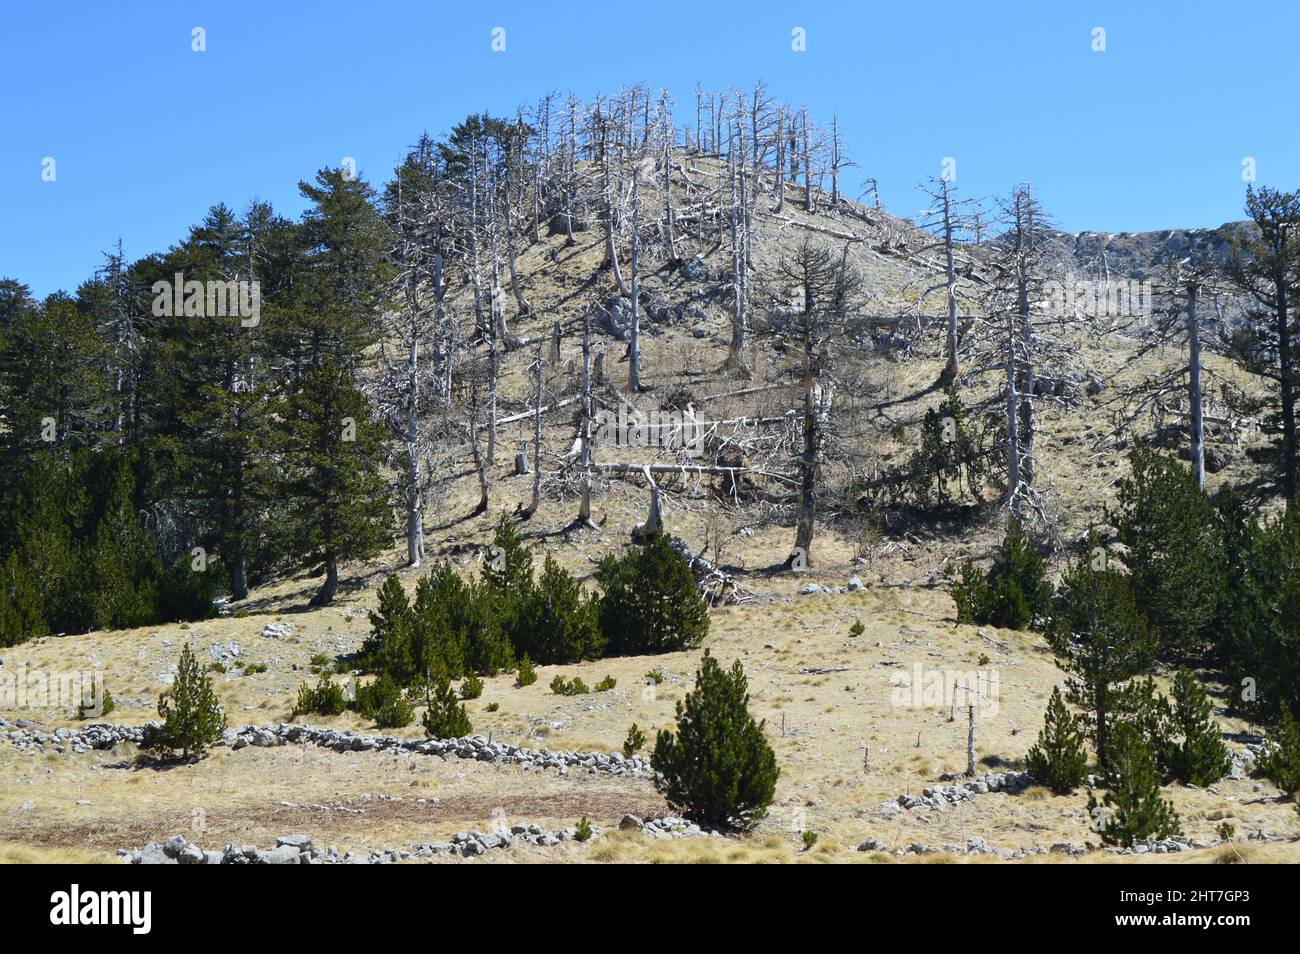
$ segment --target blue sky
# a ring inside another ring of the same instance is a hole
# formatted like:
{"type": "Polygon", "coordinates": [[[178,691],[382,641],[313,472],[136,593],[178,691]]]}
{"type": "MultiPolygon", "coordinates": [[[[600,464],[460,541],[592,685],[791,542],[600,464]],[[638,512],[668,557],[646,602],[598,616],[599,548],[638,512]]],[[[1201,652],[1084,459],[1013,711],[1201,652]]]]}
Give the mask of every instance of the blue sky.
{"type": "Polygon", "coordinates": [[[821,123],[838,113],[852,157],[879,182],[886,207],[910,216],[922,207],[914,185],[953,156],[962,193],[981,197],[1030,179],[1061,228],[1117,231],[1214,225],[1242,216],[1242,159],[1254,158],[1259,184],[1300,187],[1299,58],[1292,47],[1300,33],[1300,5],[1291,0],[972,3],[788,2],[517,3],[366,2],[69,2],[8,4],[0,16],[0,274],[26,281],[38,295],[79,284],[120,237],[130,258],[168,247],[219,200],[241,210],[252,197],[269,200],[285,215],[301,211],[296,182],[351,155],[371,182],[382,181],[422,129],[438,134],[473,110],[508,114],[549,90],[589,95],[639,81],[670,90],[693,120],[693,87],[750,86],[761,77],[781,100],[805,105],[821,123]],[[207,52],[191,51],[191,29],[206,29],[207,52]],[[506,28],[506,52],[491,52],[491,30],[506,28]],[[794,27],[806,29],[807,52],[790,49],[794,27]],[[41,180],[44,157],[56,159],[54,182],[41,180]],[[1105,29],[1106,51],[1092,51],[1094,27],[1105,29]]]}

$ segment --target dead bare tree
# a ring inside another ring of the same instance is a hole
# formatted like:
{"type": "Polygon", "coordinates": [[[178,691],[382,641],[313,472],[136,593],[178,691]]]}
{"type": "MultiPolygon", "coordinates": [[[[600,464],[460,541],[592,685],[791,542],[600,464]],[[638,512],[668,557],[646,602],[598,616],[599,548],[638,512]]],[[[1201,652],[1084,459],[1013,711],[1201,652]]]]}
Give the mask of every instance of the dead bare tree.
{"type": "Polygon", "coordinates": [[[942,176],[919,187],[931,200],[930,206],[919,215],[919,226],[937,235],[937,242],[923,247],[918,251],[923,254],[933,249],[942,250],[945,282],[927,289],[921,296],[919,304],[932,292],[941,287],[944,291],[947,317],[945,344],[946,365],[941,378],[944,382],[955,380],[960,373],[959,344],[959,301],[963,295],[956,262],[956,245],[968,231],[971,225],[968,211],[972,200],[959,200],[954,197],[955,190],[949,177],[942,176]]]}
{"type": "Polygon", "coordinates": [[[792,251],[783,256],[774,267],[775,280],[796,288],[799,300],[794,314],[780,316],[784,326],[799,339],[801,347],[803,404],[802,421],[802,446],[797,459],[799,485],[794,546],[786,566],[811,566],[820,470],[823,464],[827,431],[833,404],[834,383],[832,339],[841,335],[861,297],[862,278],[849,260],[847,245],[841,251],[808,236],[792,251]]]}

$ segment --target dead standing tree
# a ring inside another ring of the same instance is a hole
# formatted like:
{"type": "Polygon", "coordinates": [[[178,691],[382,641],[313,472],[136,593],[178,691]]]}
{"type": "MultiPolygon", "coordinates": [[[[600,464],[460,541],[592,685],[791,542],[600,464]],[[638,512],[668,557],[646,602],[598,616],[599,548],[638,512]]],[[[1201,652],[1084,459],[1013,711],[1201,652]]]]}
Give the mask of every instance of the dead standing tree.
{"type": "Polygon", "coordinates": [[[797,289],[798,305],[793,314],[783,314],[780,320],[800,344],[803,398],[802,421],[802,446],[797,458],[798,482],[795,543],[786,567],[811,566],[819,483],[834,392],[833,357],[836,341],[841,338],[861,295],[862,279],[849,260],[847,245],[841,251],[810,237],[780,259],[773,270],[776,283],[797,289]]]}
{"type": "Polygon", "coordinates": [[[919,186],[931,200],[929,208],[920,212],[918,226],[936,236],[936,240],[918,249],[920,254],[935,250],[941,251],[944,270],[944,281],[927,289],[920,297],[919,306],[931,292],[941,289],[945,292],[946,316],[945,350],[946,365],[940,379],[945,382],[956,380],[960,372],[959,315],[959,302],[964,297],[957,263],[956,246],[971,229],[973,221],[969,212],[972,200],[959,200],[954,197],[954,188],[949,177],[945,175],[919,186]]]}

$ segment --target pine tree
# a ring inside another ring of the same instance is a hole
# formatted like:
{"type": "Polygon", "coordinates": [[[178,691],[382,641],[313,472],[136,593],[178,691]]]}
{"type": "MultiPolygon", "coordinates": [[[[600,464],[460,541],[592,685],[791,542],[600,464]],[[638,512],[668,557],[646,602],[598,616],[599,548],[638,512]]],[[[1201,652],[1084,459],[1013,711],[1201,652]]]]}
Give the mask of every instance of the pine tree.
{"type": "Polygon", "coordinates": [[[582,585],[548,555],[541,576],[520,606],[516,636],[518,648],[542,665],[566,664],[600,657],[604,651],[606,643],[599,624],[597,601],[587,597],[582,585]]]}
{"type": "Polygon", "coordinates": [[[1221,507],[1223,537],[1234,558],[1225,577],[1219,612],[1219,645],[1230,682],[1240,690],[1231,697],[1235,707],[1261,722],[1275,722],[1284,708],[1300,712],[1300,583],[1293,568],[1300,564],[1300,507],[1289,505],[1284,514],[1262,527],[1244,516],[1244,506],[1228,498],[1229,509],[1221,507]]]}
{"type": "Polygon", "coordinates": [[[391,574],[381,586],[378,593],[378,605],[369,615],[372,630],[362,647],[362,655],[366,666],[376,671],[388,673],[401,684],[409,684],[418,672],[413,646],[415,615],[399,578],[391,574]]]}
{"type": "Polygon", "coordinates": [[[521,688],[532,684],[537,681],[537,674],[529,655],[525,652],[519,664],[517,673],[516,682],[517,686],[521,688]]]}
{"type": "Polygon", "coordinates": [[[470,597],[468,588],[449,561],[440,561],[417,583],[414,610],[414,624],[412,652],[417,675],[423,678],[440,669],[451,678],[459,678],[467,669],[469,652],[464,621],[470,597]]]}
{"type": "Polygon", "coordinates": [[[779,772],[774,753],[763,732],[765,723],[757,722],[750,713],[747,680],[739,660],[725,671],[707,649],[693,689],[676,708],[677,732],[659,731],[651,760],[656,772],[655,785],[672,807],[703,825],[749,829],[764,817],[773,797],[779,772]]]}
{"type": "Polygon", "coordinates": [[[422,720],[426,733],[432,737],[441,739],[466,737],[473,729],[464,706],[458,699],[445,673],[439,672],[434,675],[427,697],[427,709],[422,720]]]}
{"type": "Polygon", "coordinates": [[[954,381],[944,387],[945,399],[939,407],[928,410],[921,424],[921,448],[913,454],[909,465],[912,493],[922,507],[929,507],[934,495],[941,507],[967,493],[980,500],[982,486],[987,475],[987,462],[954,381]]]}
{"type": "Polygon", "coordinates": [[[1260,774],[1274,783],[1286,795],[1295,796],[1300,793],[1300,721],[1293,718],[1289,710],[1284,708],[1277,724],[1272,731],[1270,742],[1258,762],[1257,768],[1260,774]]]}
{"type": "Polygon", "coordinates": [[[495,530],[493,540],[483,562],[481,572],[483,581],[500,593],[521,597],[528,591],[533,580],[533,559],[531,551],[518,533],[515,523],[506,515],[502,513],[495,530]]]}
{"type": "MultiPolygon", "coordinates": [[[[248,593],[248,564],[270,531],[267,506],[273,470],[268,466],[270,431],[271,355],[260,313],[256,319],[227,304],[224,314],[181,315],[171,319],[180,328],[173,372],[183,385],[177,389],[183,469],[188,501],[207,530],[200,542],[218,552],[229,574],[233,599],[242,601],[248,593]]],[[[175,268],[189,280],[252,284],[266,292],[276,286],[278,275],[261,250],[274,232],[288,230],[289,223],[274,216],[269,207],[256,203],[242,222],[224,205],[214,206],[176,254],[175,268]]]]}
{"type": "Polygon", "coordinates": [[[983,574],[969,560],[961,567],[959,580],[953,592],[960,622],[986,624],[1009,629],[1022,629],[1032,625],[1047,614],[1052,594],[1052,585],[1047,579],[1044,561],[1032,544],[1018,521],[1013,519],[1010,523],[999,552],[987,574],[983,574]]]}
{"type": "Polygon", "coordinates": [[[1052,605],[1045,634],[1061,669],[1067,674],[1066,700],[1084,711],[1089,721],[1090,733],[1100,764],[1108,765],[1110,727],[1116,711],[1118,686],[1147,669],[1154,655],[1154,641],[1137,606],[1127,578],[1108,566],[1096,569],[1092,548],[1087,546],[1076,562],[1067,569],[1052,605]]]}
{"type": "Polygon", "coordinates": [[[16,554],[11,552],[0,567],[0,647],[14,646],[31,638],[49,633],[42,613],[38,588],[28,569],[19,561],[16,554]]]}
{"type": "Polygon", "coordinates": [[[1045,721],[1036,743],[1026,755],[1026,766],[1033,777],[1059,795],[1069,794],[1087,778],[1087,761],[1083,743],[1083,733],[1077,719],[1067,708],[1059,688],[1054,687],[1046,712],[1045,721]]]}
{"type": "Polygon", "coordinates": [[[208,747],[220,739],[227,726],[226,717],[219,705],[208,674],[196,658],[187,641],[182,650],[172,688],[159,696],[158,710],[164,724],[147,733],[143,746],[169,752],[180,750],[182,759],[204,755],[208,747]]]}
{"type": "Polygon", "coordinates": [[[369,404],[344,367],[328,357],[302,375],[293,393],[283,402],[281,423],[285,476],[283,492],[291,502],[294,525],[300,529],[306,561],[322,569],[326,578],[310,604],[323,606],[333,600],[339,581],[339,566],[342,561],[364,559],[377,553],[391,538],[391,516],[386,483],[380,474],[385,452],[382,429],[372,422],[369,404]]]}
{"type": "Polygon", "coordinates": [[[667,652],[697,647],[707,634],[709,626],[708,606],[700,593],[693,574],[685,559],[673,549],[666,534],[657,533],[642,546],[633,548],[621,558],[607,556],[601,563],[596,575],[604,590],[599,609],[600,628],[608,640],[608,653],[614,655],[667,652]]]}
{"type": "Polygon", "coordinates": [[[1187,783],[1204,786],[1214,783],[1227,774],[1231,767],[1231,760],[1219,726],[1212,718],[1212,707],[1207,694],[1197,679],[1188,670],[1180,670],[1175,677],[1172,690],[1172,723],[1182,740],[1173,747],[1171,754],[1171,773],[1177,778],[1187,783]]]}
{"type": "Polygon", "coordinates": [[[1214,509],[1188,468],[1178,462],[1164,458],[1141,445],[1130,456],[1132,475],[1118,483],[1119,512],[1114,520],[1119,542],[1127,547],[1126,561],[1134,594],[1156,635],[1162,655],[1183,656],[1201,651],[1212,636],[1224,573],[1222,542],[1214,509]]]}
{"type": "Polygon", "coordinates": [[[108,385],[100,369],[104,349],[95,335],[93,320],[68,296],[56,293],[37,307],[24,307],[0,340],[0,411],[5,421],[4,448],[8,472],[36,452],[52,446],[62,451],[93,445],[99,432],[108,426],[106,410],[108,385]]]}
{"type": "Polygon", "coordinates": [[[1114,698],[1114,714],[1116,722],[1124,722],[1136,728],[1150,754],[1163,782],[1172,781],[1176,731],[1173,721],[1173,713],[1167,697],[1159,692],[1154,679],[1148,676],[1142,679],[1135,679],[1117,689],[1114,698]]]}
{"type": "Polygon", "coordinates": [[[1090,793],[1087,807],[1095,829],[1106,844],[1130,847],[1137,841],[1167,838],[1181,833],[1179,819],[1170,802],[1161,796],[1159,775],[1153,758],[1135,726],[1125,724],[1116,725],[1111,742],[1109,764],[1102,783],[1105,790],[1102,801],[1098,802],[1094,794],[1090,793]]]}

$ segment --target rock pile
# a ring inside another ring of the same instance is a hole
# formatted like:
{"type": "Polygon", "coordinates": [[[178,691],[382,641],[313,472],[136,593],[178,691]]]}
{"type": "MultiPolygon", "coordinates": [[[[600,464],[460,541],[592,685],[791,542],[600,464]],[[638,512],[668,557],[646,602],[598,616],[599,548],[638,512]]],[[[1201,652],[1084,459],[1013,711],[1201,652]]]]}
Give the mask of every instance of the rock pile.
{"type": "MultiPolygon", "coordinates": [[[[139,744],[142,731],[140,727],[102,723],[94,723],[79,729],[59,728],[48,732],[29,726],[8,730],[1,738],[5,738],[18,749],[34,754],[51,746],[55,752],[64,753],[68,752],[79,753],[94,749],[107,750],[126,742],[139,744]]],[[[0,727],[4,726],[3,720],[0,720],[0,727]]]]}
{"type": "Polygon", "coordinates": [[[404,751],[447,758],[454,757],[501,764],[513,763],[532,769],[558,769],[562,776],[571,769],[613,775],[647,776],[651,771],[649,760],[636,754],[629,759],[618,753],[571,752],[547,749],[534,749],[503,742],[492,742],[480,736],[440,740],[434,739],[409,739],[377,735],[358,735],[350,731],[283,723],[276,726],[248,726],[227,734],[226,741],[236,750],[252,745],[266,747],[290,744],[312,744],[338,751],[404,751]]]}
{"type": "Polygon", "coordinates": [[[877,813],[886,818],[893,818],[902,810],[913,810],[923,808],[942,812],[966,799],[992,792],[1004,792],[1008,794],[1017,794],[1034,783],[1032,776],[1023,772],[1008,771],[1003,773],[989,773],[968,781],[933,787],[923,789],[919,796],[904,794],[893,800],[882,803],[877,813]]]}
{"type": "MultiPolygon", "coordinates": [[[[137,850],[120,849],[117,855],[130,864],[384,864],[416,859],[430,859],[440,857],[476,857],[492,851],[522,846],[549,848],[577,840],[577,827],[549,831],[536,824],[514,826],[489,833],[476,830],[455,834],[449,842],[418,844],[408,849],[376,849],[366,853],[340,852],[333,845],[321,851],[307,835],[278,837],[275,848],[263,849],[251,845],[241,846],[228,843],[222,851],[206,850],[177,834],[162,844],[151,842],[137,850]]],[[[672,816],[644,821],[627,814],[620,825],[620,829],[637,829],[657,840],[707,836],[720,837],[718,833],[704,830],[684,819],[672,816]]],[[[589,842],[603,838],[603,830],[593,825],[589,842]]]]}
{"type": "MultiPolygon", "coordinates": [[[[572,752],[542,748],[534,749],[502,742],[492,742],[480,736],[449,739],[409,739],[379,735],[357,735],[351,731],[283,723],[276,725],[248,726],[226,732],[224,740],[234,751],[250,746],[272,747],[290,744],[312,744],[338,751],[405,751],[418,754],[463,758],[500,764],[518,764],[530,769],[558,769],[563,776],[571,769],[618,776],[648,776],[652,771],[648,759],[638,754],[628,758],[619,753],[572,752]]],[[[94,749],[110,749],[121,743],[140,744],[143,727],[96,723],[79,729],[60,728],[49,733],[32,727],[12,729],[0,736],[21,749],[37,752],[51,746],[58,752],[82,752],[94,749]]]]}

